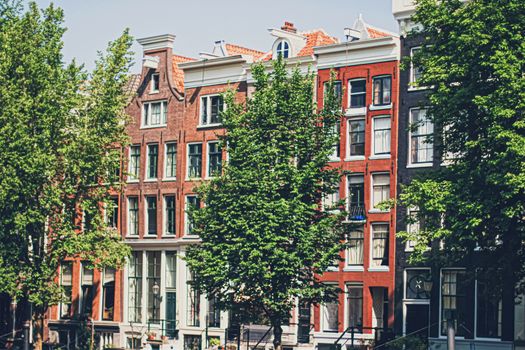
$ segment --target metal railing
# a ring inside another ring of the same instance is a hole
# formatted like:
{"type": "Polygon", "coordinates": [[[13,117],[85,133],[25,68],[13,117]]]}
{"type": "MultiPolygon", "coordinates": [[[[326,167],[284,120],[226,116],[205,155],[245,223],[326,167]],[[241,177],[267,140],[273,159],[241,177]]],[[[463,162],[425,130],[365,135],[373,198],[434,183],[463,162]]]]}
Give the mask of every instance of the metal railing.
{"type": "Polygon", "coordinates": [[[350,326],[342,333],[334,343],[333,349],[339,350],[350,340],[350,349],[354,349],[356,340],[356,335],[368,334],[363,331],[373,331],[374,336],[373,340],[375,345],[380,345],[394,339],[393,329],[390,328],[378,327],[350,326]],[[347,339],[342,345],[340,342],[346,334],[350,334],[350,339],[347,339]]]}
{"type": "Polygon", "coordinates": [[[348,217],[350,221],[365,221],[366,219],[366,215],[364,205],[350,205],[349,209],[348,210],[348,217]]]}
{"type": "Polygon", "coordinates": [[[149,319],[147,323],[147,332],[155,332],[159,330],[160,332],[159,336],[161,337],[165,336],[169,338],[178,338],[178,330],[177,326],[178,322],[175,320],[153,319],[149,319]]]}

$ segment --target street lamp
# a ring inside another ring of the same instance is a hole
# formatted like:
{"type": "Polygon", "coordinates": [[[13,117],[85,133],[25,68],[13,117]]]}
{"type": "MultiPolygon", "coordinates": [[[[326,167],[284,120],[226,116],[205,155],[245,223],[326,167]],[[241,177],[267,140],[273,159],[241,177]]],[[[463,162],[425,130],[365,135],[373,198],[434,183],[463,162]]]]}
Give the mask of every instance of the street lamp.
{"type": "Polygon", "coordinates": [[[160,294],[160,287],[157,281],[155,280],[152,287],[153,300],[152,315],[153,322],[156,322],[156,307],[157,299],[160,303],[162,300],[162,296],[158,294],[160,294]]]}

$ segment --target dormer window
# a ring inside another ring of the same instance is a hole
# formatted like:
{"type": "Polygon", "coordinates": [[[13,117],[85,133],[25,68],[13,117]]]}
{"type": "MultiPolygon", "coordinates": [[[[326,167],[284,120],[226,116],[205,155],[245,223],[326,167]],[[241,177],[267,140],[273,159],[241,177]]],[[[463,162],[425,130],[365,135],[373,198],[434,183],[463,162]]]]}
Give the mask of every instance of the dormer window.
{"type": "Polygon", "coordinates": [[[290,55],[290,51],[289,44],[287,41],[283,40],[279,42],[276,49],[276,55],[278,56],[282,56],[282,58],[288,58],[290,55]]]}
{"type": "Polygon", "coordinates": [[[158,73],[154,74],[152,74],[151,79],[151,93],[154,93],[159,92],[160,78],[158,73]]]}

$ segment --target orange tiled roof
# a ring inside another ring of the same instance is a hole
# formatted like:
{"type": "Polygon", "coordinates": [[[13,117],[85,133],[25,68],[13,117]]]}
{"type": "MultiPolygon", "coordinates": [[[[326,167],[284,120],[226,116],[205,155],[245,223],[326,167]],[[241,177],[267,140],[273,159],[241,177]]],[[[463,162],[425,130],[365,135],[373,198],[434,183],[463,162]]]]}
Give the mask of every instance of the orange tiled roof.
{"type": "Polygon", "coordinates": [[[370,27],[372,26],[367,26],[367,29],[369,37],[372,39],[384,37],[392,36],[392,34],[387,33],[376,28],[370,27]]]}
{"type": "Polygon", "coordinates": [[[252,56],[254,60],[257,60],[262,57],[265,53],[261,51],[256,50],[232,44],[226,43],[226,46],[227,54],[231,56],[232,55],[239,55],[239,54],[252,56]]]}
{"type": "Polygon", "coordinates": [[[187,62],[191,61],[195,61],[195,59],[174,54],[172,57],[172,68],[173,80],[176,88],[179,92],[183,92],[184,90],[184,73],[178,66],[179,63],[187,62]]]}
{"type": "Polygon", "coordinates": [[[315,31],[299,33],[305,36],[307,40],[305,47],[298,52],[296,56],[308,56],[313,54],[313,48],[317,46],[321,46],[333,44],[338,43],[338,39],[334,37],[330,36],[323,30],[313,30],[315,31]]]}

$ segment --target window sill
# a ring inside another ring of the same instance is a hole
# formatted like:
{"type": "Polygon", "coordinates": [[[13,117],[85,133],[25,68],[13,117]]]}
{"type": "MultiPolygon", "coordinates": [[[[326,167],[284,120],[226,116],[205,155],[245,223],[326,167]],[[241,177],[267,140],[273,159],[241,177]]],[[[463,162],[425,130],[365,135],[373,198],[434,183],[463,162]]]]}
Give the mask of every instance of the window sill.
{"type": "Polygon", "coordinates": [[[186,239],[199,239],[201,238],[197,235],[193,234],[183,234],[185,235],[181,238],[186,239]]]}
{"type": "Polygon", "coordinates": [[[143,239],[155,239],[159,237],[155,234],[156,235],[150,234],[145,234],[144,236],[143,234],[143,239]]]}
{"type": "Polygon", "coordinates": [[[331,158],[327,161],[330,162],[338,162],[342,159],[338,158],[331,158]]]}
{"type": "Polygon", "coordinates": [[[155,125],[147,126],[143,125],[139,128],[142,129],[149,129],[162,128],[167,126],[167,124],[161,124],[157,125],[155,125]]]}
{"type": "Polygon", "coordinates": [[[350,156],[346,158],[345,157],[345,161],[362,161],[366,159],[367,158],[363,155],[364,156],[350,156]]]}
{"type": "Polygon", "coordinates": [[[197,181],[201,181],[203,180],[202,177],[197,177],[193,178],[186,178],[185,181],[190,182],[197,181]]]}
{"type": "Polygon", "coordinates": [[[154,95],[160,93],[160,90],[154,90],[150,91],[149,95],[154,95]]]}
{"type": "Polygon", "coordinates": [[[149,183],[156,182],[159,180],[156,178],[153,178],[149,179],[145,179],[143,182],[145,183],[149,183]]]}
{"type": "Polygon", "coordinates": [[[389,272],[389,270],[390,270],[388,266],[379,266],[375,267],[369,267],[368,270],[370,272],[389,272]]]}
{"type": "MultiPolygon", "coordinates": [[[[422,91],[430,89],[430,88],[425,86],[421,87],[411,87],[409,86],[407,90],[409,92],[413,92],[422,91]]],[[[411,84],[413,84],[412,82],[411,84]]]]}
{"type": "Polygon", "coordinates": [[[165,233],[160,237],[163,239],[173,239],[177,238],[176,235],[177,234],[172,233],[174,234],[169,234],[165,233]]]}
{"type": "Polygon", "coordinates": [[[382,154],[378,155],[375,155],[369,156],[370,161],[371,160],[384,159],[390,159],[391,157],[391,155],[389,154],[382,154]]]}
{"type": "Polygon", "coordinates": [[[417,168],[432,167],[434,163],[428,162],[425,163],[421,163],[407,164],[406,168],[417,168]]]}
{"type": "Polygon", "coordinates": [[[389,105],[370,105],[369,110],[372,111],[381,110],[385,110],[392,109],[392,104],[387,104],[389,105]]]}
{"type": "Polygon", "coordinates": [[[362,107],[352,107],[345,110],[345,116],[349,117],[356,116],[362,116],[366,115],[367,110],[366,106],[362,107]]]}
{"type": "Polygon", "coordinates": [[[138,183],[141,181],[138,179],[131,179],[126,181],[128,183],[138,183]]]}
{"type": "Polygon", "coordinates": [[[326,270],[326,272],[337,272],[339,271],[339,267],[335,267],[331,266],[332,267],[328,267],[326,270]]]}
{"type": "Polygon", "coordinates": [[[348,266],[343,269],[343,272],[364,272],[364,267],[362,266],[348,266]]]}
{"type": "Polygon", "coordinates": [[[391,211],[387,210],[373,209],[371,209],[367,212],[371,214],[377,214],[388,213],[391,211]]]}
{"type": "Polygon", "coordinates": [[[220,123],[214,123],[216,124],[199,125],[197,126],[197,130],[207,129],[211,129],[224,126],[220,123]]]}
{"type": "Polygon", "coordinates": [[[177,179],[175,178],[163,178],[162,181],[165,182],[170,182],[177,181],[177,179]]]}

